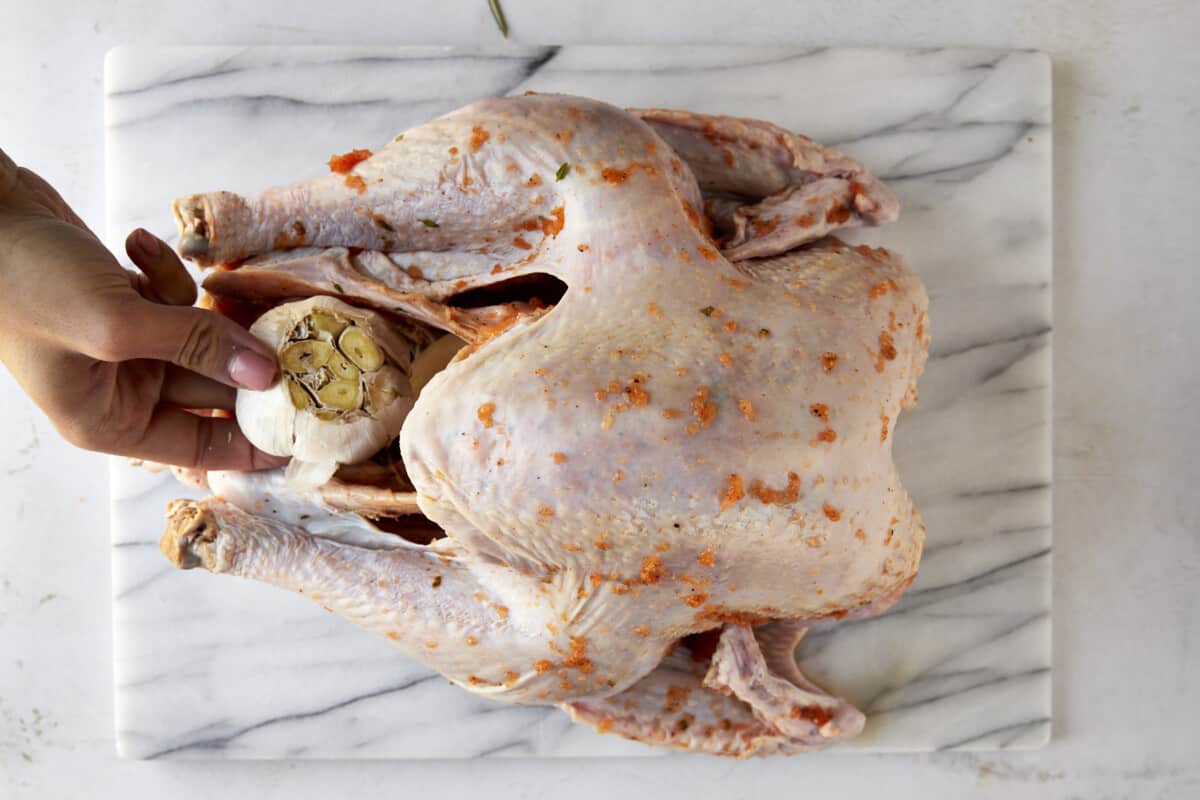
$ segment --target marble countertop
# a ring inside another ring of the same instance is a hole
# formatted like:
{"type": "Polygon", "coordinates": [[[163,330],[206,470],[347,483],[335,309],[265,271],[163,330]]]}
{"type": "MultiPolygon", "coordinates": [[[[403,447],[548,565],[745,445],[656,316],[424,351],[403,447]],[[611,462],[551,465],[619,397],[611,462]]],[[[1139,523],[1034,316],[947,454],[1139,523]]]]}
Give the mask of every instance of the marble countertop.
{"type": "MultiPolygon", "coordinates": [[[[847,797],[897,796],[1064,797],[1195,797],[1200,788],[1192,721],[1200,704],[1200,512],[1191,501],[1200,471],[1189,446],[1200,438],[1200,420],[1189,401],[1200,396],[1200,363],[1189,344],[1200,331],[1200,318],[1183,299],[1197,286],[1197,240],[1185,218],[1197,209],[1195,136],[1200,99],[1189,86],[1200,62],[1189,35],[1200,29],[1200,9],[1185,0],[1156,3],[1152,14],[1133,1],[1100,4],[1083,13],[1067,0],[983,5],[948,20],[936,2],[847,2],[814,7],[763,0],[743,3],[736,14],[725,3],[572,3],[506,0],[514,38],[524,42],[710,42],[1039,48],[1054,58],[1055,178],[1055,436],[1054,739],[1046,749],[1028,753],[901,756],[822,754],[789,761],[733,763],[709,759],[625,761],[138,763],[117,760],[113,743],[111,616],[105,459],[68,448],[4,373],[0,378],[0,475],[0,796],[7,798],[99,797],[340,796],[384,786],[409,794],[527,796],[605,797],[649,783],[662,798],[714,793],[736,797],[798,789],[847,797]]],[[[95,228],[104,225],[102,57],[118,43],[493,43],[497,36],[483,1],[379,5],[263,2],[250,12],[210,11],[191,3],[118,0],[93,13],[62,0],[46,0],[0,32],[0,147],[50,180],[95,228]]],[[[0,0],[0,15],[10,19],[18,0],[0,0]]]]}

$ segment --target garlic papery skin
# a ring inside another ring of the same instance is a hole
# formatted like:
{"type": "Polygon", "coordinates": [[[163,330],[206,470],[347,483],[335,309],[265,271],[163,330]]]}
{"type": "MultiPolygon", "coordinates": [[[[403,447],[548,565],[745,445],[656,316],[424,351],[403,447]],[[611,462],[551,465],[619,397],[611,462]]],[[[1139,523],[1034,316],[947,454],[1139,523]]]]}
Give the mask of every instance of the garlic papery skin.
{"type": "Polygon", "coordinates": [[[466,347],[467,343],[453,334],[448,334],[438,339],[428,346],[420,350],[413,359],[410,374],[410,382],[413,394],[418,397],[427,383],[438,373],[445,369],[462,347],[466,347]]]}
{"type": "Polygon", "coordinates": [[[278,306],[260,316],[249,331],[274,348],[280,363],[280,379],[266,391],[238,390],[235,411],[240,429],[254,445],[265,452],[302,462],[290,470],[300,482],[308,484],[332,473],[337,464],[361,462],[386,445],[399,431],[415,400],[409,379],[411,346],[381,315],[324,295],[278,306]]]}

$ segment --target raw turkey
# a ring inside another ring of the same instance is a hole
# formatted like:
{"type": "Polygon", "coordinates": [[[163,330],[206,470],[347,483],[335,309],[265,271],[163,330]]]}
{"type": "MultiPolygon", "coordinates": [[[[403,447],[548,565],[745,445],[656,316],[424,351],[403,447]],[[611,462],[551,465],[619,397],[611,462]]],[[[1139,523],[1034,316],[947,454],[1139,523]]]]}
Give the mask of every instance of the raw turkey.
{"type": "MultiPolygon", "coordinates": [[[[396,368],[411,377],[412,406],[391,441],[372,457],[329,465],[335,476],[314,488],[283,472],[188,474],[214,496],[172,503],[161,547],[174,565],[258,579],[300,593],[380,636],[469,691],[512,703],[555,704],[596,729],[663,746],[739,757],[800,752],[859,734],[865,717],[800,674],[793,651],[810,624],[883,612],[915,578],[925,530],[893,466],[892,444],[899,411],[913,405],[928,346],[927,297],[918,277],[889,250],[847,245],[828,234],[840,228],[889,222],[899,211],[892,193],[853,159],[768,123],[663,110],[624,110],[585,98],[535,94],[481,101],[401,134],[377,152],[355,151],[333,159],[327,176],[245,197],[222,191],[177,200],[181,253],[212,269],[204,283],[210,306],[248,322],[271,307],[322,294],[374,313],[410,344],[396,368]]],[[[346,408],[321,402],[345,319],[333,326],[300,316],[283,347],[302,346],[296,409],[331,424],[373,413],[359,394],[346,408]]]]}

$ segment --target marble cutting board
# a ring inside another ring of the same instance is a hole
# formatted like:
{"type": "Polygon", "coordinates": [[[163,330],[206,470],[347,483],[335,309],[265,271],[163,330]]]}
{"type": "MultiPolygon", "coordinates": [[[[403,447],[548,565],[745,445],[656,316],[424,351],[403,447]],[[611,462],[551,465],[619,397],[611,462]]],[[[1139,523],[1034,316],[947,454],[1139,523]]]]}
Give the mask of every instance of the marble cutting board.
{"type": "MultiPolygon", "coordinates": [[[[588,95],[626,106],[665,106],[767,119],[849,152],[890,183],[902,202],[901,222],[848,237],[898,250],[914,265],[930,290],[933,345],[918,408],[901,416],[894,446],[904,482],[927,521],[928,537],[919,577],[898,605],[883,617],[820,629],[807,638],[799,654],[806,673],[867,711],[868,729],[842,749],[878,751],[1038,747],[1050,732],[1051,430],[1051,152],[1049,60],[1037,53],[1000,51],[735,48],[707,47],[372,48],[120,48],[106,62],[108,241],[115,250],[135,225],[175,241],[169,203],[176,196],[214,188],[245,192],[322,173],[329,154],[384,144],[396,133],[480,97],[535,89],[588,95]]],[[[663,755],[654,750],[572,724],[557,709],[503,705],[473,696],[310,602],[263,584],[172,569],[156,549],[166,502],[191,493],[165,474],[149,474],[114,460],[111,472],[117,746],[124,757],[343,758],[663,755]]]]}

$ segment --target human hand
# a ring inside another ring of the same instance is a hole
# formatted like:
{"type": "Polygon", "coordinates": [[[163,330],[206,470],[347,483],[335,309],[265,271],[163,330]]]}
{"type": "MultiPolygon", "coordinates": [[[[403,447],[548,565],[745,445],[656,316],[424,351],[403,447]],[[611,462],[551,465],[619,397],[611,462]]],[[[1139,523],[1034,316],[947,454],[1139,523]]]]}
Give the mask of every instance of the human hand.
{"type": "Polygon", "coordinates": [[[126,252],[141,273],[124,270],[50,185],[34,173],[16,165],[0,149],[0,296],[8,300],[0,320],[0,359],[66,440],[79,447],[187,467],[246,470],[278,466],[286,460],[257,451],[245,438],[233,419],[203,415],[189,410],[233,409],[236,388],[265,389],[275,380],[276,360],[270,348],[236,323],[215,312],[192,307],[198,293],[194,283],[171,248],[144,230],[135,230],[126,241],[126,252]]]}

